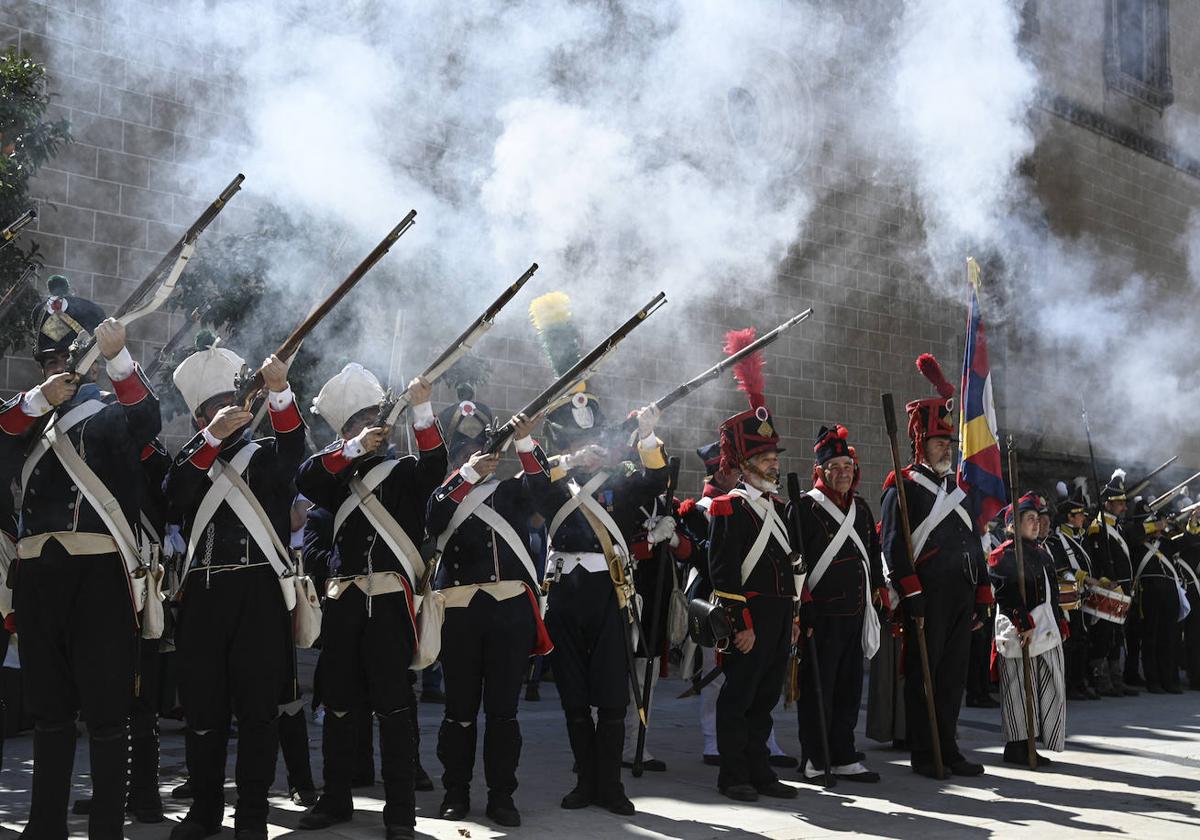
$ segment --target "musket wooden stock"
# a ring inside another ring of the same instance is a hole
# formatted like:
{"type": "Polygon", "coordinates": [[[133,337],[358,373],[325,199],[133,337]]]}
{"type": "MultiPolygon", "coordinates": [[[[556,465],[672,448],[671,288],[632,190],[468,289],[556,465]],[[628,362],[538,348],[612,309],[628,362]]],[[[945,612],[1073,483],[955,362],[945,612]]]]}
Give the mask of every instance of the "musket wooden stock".
{"type": "Polygon", "coordinates": [[[20,230],[37,218],[37,213],[36,209],[31,207],[4,228],[0,230],[0,249],[11,243],[16,237],[20,230]]]}
{"type": "MultiPolygon", "coordinates": [[[[913,545],[902,466],[898,445],[896,417],[892,393],[883,393],[881,400],[887,434],[889,438],[897,495],[897,507],[906,552],[915,575],[916,561],[913,545]]],[[[935,772],[939,779],[945,779],[945,771],[941,751],[935,703],[935,698],[924,628],[924,617],[913,616],[913,625],[917,638],[935,772]]]]}
{"type": "MultiPolygon", "coordinates": [[[[411,210],[375,247],[326,298],[305,317],[273,354],[277,359],[284,360],[291,358],[298,350],[302,342],[333,308],[390,249],[395,242],[414,224],[416,210],[411,210]]],[[[240,377],[235,387],[235,403],[248,410],[252,401],[264,385],[261,367],[254,374],[240,377]]]]}
{"type": "MultiPolygon", "coordinates": [[[[512,300],[538,269],[536,261],[512,284],[453,342],[445,349],[423,373],[422,377],[433,385],[460,358],[467,353],[482,336],[493,326],[495,319],[503,308],[512,300]]],[[[381,402],[377,426],[394,426],[410,403],[407,387],[398,397],[390,394],[381,402]]]]}
{"type": "MultiPolygon", "coordinates": [[[[594,368],[633,330],[666,302],[665,292],[660,292],[645,305],[536,397],[518,413],[532,419],[545,411],[593,372],[594,368]]],[[[484,449],[486,454],[495,454],[506,447],[515,430],[515,416],[491,435],[484,449]]]]}
{"type": "MultiPolygon", "coordinates": [[[[694,378],[678,386],[653,403],[661,411],[672,405],[690,394],[708,382],[718,379],[722,372],[753,353],[773,343],[789,328],[808,319],[814,310],[810,307],[757,339],[747,346],[725,358],[694,378]]],[[[628,418],[621,424],[620,429],[623,433],[633,432],[637,425],[636,415],[628,418]]]]}

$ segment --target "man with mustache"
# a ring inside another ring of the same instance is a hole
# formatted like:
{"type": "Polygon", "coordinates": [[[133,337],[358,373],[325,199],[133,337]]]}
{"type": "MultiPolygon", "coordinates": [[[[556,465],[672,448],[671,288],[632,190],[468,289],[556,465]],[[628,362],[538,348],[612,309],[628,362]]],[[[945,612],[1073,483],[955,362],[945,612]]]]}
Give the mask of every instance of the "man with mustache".
{"type": "Polygon", "coordinates": [[[956,485],[953,469],[954,428],[951,420],[954,392],[933,355],[923,354],[917,361],[918,370],[936,387],[939,397],[912,401],[907,406],[913,463],[902,470],[915,556],[909,557],[900,525],[895,474],[890,472],[884,483],[881,543],[907,620],[905,632],[910,642],[905,649],[905,706],[913,772],[932,777],[936,775],[914,620],[923,618],[934,692],[934,703],[943,767],[956,776],[978,776],[984,772],[983,765],[967,760],[957,745],[956,728],[967,676],[972,631],[984,621],[993,598],[981,538],[970,512],[964,507],[965,495],[956,485]]]}

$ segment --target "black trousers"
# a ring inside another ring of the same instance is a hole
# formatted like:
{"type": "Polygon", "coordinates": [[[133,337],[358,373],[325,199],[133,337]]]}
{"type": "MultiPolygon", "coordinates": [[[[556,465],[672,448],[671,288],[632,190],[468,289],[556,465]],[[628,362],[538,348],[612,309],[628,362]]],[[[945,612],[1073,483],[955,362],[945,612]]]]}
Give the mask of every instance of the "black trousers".
{"type": "Polygon", "coordinates": [[[1140,600],[1141,652],[1144,675],[1148,687],[1167,688],[1178,688],[1179,596],[1173,579],[1150,577],[1140,580],[1140,600]]]}
{"type": "Polygon", "coordinates": [[[1088,629],[1081,609],[1077,608],[1068,612],[1069,637],[1063,645],[1066,689],[1074,691],[1083,691],[1087,684],[1089,649],[1088,629]]]}
{"type": "Polygon", "coordinates": [[[25,702],[34,719],[34,766],[30,814],[25,836],[39,840],[67,838],[66,816],[75,748],[75,718],[80,714],[89,727],[93,797],[89,818],[89,835],[94,838],[120,838],[124,821],[129,720],[139,639],[126,571],[119,554],[72,556],[56,541],[50,540],[39,557],[20,561],[14,598],[25,702]]]}
{"type": "Polygon", "coordinates": [[[982,699],[987,697],[991,690],[991,669],[990,665],[992,641],[994,634],[994,630],[990,622],[985,622],[981,628],[972,631],[971,636],[967,679],[966,684],[966,694],[968,698],[982,699]]]}
{"type": "Polygon", "coordinates": [[[324,764],[324,790],[319,807],[345,812],[352,810],[351,784],[358,758],[355,719],[373,710],[379,719],[381,767],[385,792],[384,824],[415,826],[415,768],[416,746],[413,727],[415,699],[409,673],[415,646],[415,636],[407,598],[403,591],[372,597],[368,616],[367,596],[356,586],[349,586],[339,599],[327,599],[324,607],[320,661],[322,699],[327,711],[322,737],[324,764]]]}
{"type": "Polygon", "coordinates": [[[590,573],[579,566],[550,587],[545,624],[555,646],[550,658],[563,710],[587,708],[591,706],[624,711],[629,699],[629,688],[622,612],[618,609],[614,588],[607,571],[590,573]]]}
{"type": "MultiPolygon", "coordinates": [[[[974,589],[963,577],[929,583],[922,581],[926,598],[925,634],[934,693],[934,704],[943,762],[949,764],[963,758],[957,743],[957,723],[962,703],[969,659],[974,612],[974,589]]],[[[905,696],[907,732],[914,764],[930,764],[934,760],[915,623],[911,618],[906,621],[905,670],[905,696]]]]}
{"type": "Polygon", "coordinates": [[[673,589],[674,561],[668,558],[666,569],[662,569],[663,561],[659,547],[654,547],[654,557],[637,562],[634,575],[636,590],[641,599],[640,625],[648,638],[639,640],[638,657],[658,657],[665,654],[667,629],[666,624],[670,596],[673,589]],[[659,582],[660,569],[663,573],[660,587],[659,582]]]}
{"type": "Polygon", "coordinates": [[[238,740],[235,776],[238,794],[235,821],[237,828],[266,829],[268,791],[274,779],[278,751],[277,706],[285,676],[281,653],[290,638],[289,619],[277,577],[268,565],[209,574],[199,570],[188,577],[184,588],[176,637],[181,699],[186,723],[191,732],[187,746],[187,764],[194,797],[188,818],[213,829],[221,824],[226,754],[232,715],[238,718],[238,740]]]}
{"type": "Polygon", "coordinates": [[[1183,649],[1181,658],[1188,677],[1189,689],[1200,689],[1200,594],[1189,588],[1188,594],[1191,610],[1187,618],[1183,623],[1183,649]]]}
{"type": "Polygon", "coordinates": [[[485,715],[484,756],[485,779],[491,796],[511,796],[517,786],[516,774],[522,742],[517,716],[519,697],[535,639],[536,625],[531,602],[526,592],[500,602],[480,590],[466,607],[447,608],[443,627],[441,659],[445,680],[445,717],[439,732],[437,753],[444,767],[442,781],[447,791],[464,791],[470,786],[476,751],[477,718],[482,703],[485,715]]]}
{"type": "Polygon", "coordinates": [[[825,759],[819,724],[818,702],[822,702],[828,729],[830,760],[833,766],[849,765],[856,761],[854,730],[857,724],[862,697],[863,677],[863,653],[861,641],[863,618],[861,614],[857,616],[819,616],[814,623],[812,642],[802,637],[799,643],[804,647],[801,662],[797,711],[803,763],[810,761],[818,769],[825,769],[825,759]],[[819,698],[814,678],[811,654],[815,644],[822,691],[819,698]]]}
{"type": "MultiPolygon", "coordinates": [[[[1145,611],[1144,582],[1134,590],[1130,608],[1124,628],[1124,643],[1126,655],[1123,670],[1123,678],[1126,683],[1139,685],[1141,675],[1140,671],[1142,664],[1142,646],[1144,631],[1143,615],[1145,611]]],[[[1114,656],[1110,652],[1110,659],[1115,660],[1119,658],[1119,649],[1114,656]]]]}
{"type": "Polygon", "coordinates": [[[756,642],[747,654],[738,653],[732,646],[723,654],[724,682],[719,692],[716,707],[716,735],[721,761],[717,784],[721,789],[740,784],[764,785],[778,779],[770,766],[767,743],[773,724],[771,713],[779,701],[786,673],[791,641],[793,603],[790,598],[754,597],[748,601],[756,642]]]}

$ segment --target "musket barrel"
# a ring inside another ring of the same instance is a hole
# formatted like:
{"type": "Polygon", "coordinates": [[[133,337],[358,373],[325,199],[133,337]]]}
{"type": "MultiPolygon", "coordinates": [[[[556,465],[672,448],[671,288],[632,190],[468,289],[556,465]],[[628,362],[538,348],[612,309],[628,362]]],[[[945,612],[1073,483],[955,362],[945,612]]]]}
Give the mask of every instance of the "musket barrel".
{"type": "Polygon", "coordinates": [[[11,222],[4,228],[0,230],[0,249],[15,239],[20,230],[37,218],[37,213],[36,208],[31,207],[26,211],[11,222]]]}
{"type": "Polygon", "coordinates": [[[1200,473],[1199,471],[1148,503],[1148,507],[1152,510],[1156,511],[1174,498],[1186,489],[1187,485],[1200,478],[1200,473]]]}

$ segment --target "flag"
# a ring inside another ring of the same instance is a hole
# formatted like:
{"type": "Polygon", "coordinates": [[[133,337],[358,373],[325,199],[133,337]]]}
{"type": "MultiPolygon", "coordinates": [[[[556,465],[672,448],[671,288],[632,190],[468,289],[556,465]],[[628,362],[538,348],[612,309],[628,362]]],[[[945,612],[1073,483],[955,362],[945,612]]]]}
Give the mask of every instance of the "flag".
{"type": "Polygon", "coordinates": [[[959,428],[960,450],[957,483],[971,502],[981,532],[1008,502],[1002,474],[1000,450],[985,332],[979,299],[980,269],[974,258],[967,258],[967,271],[971,297],[960,396],[961,403],[959,428]]]}

